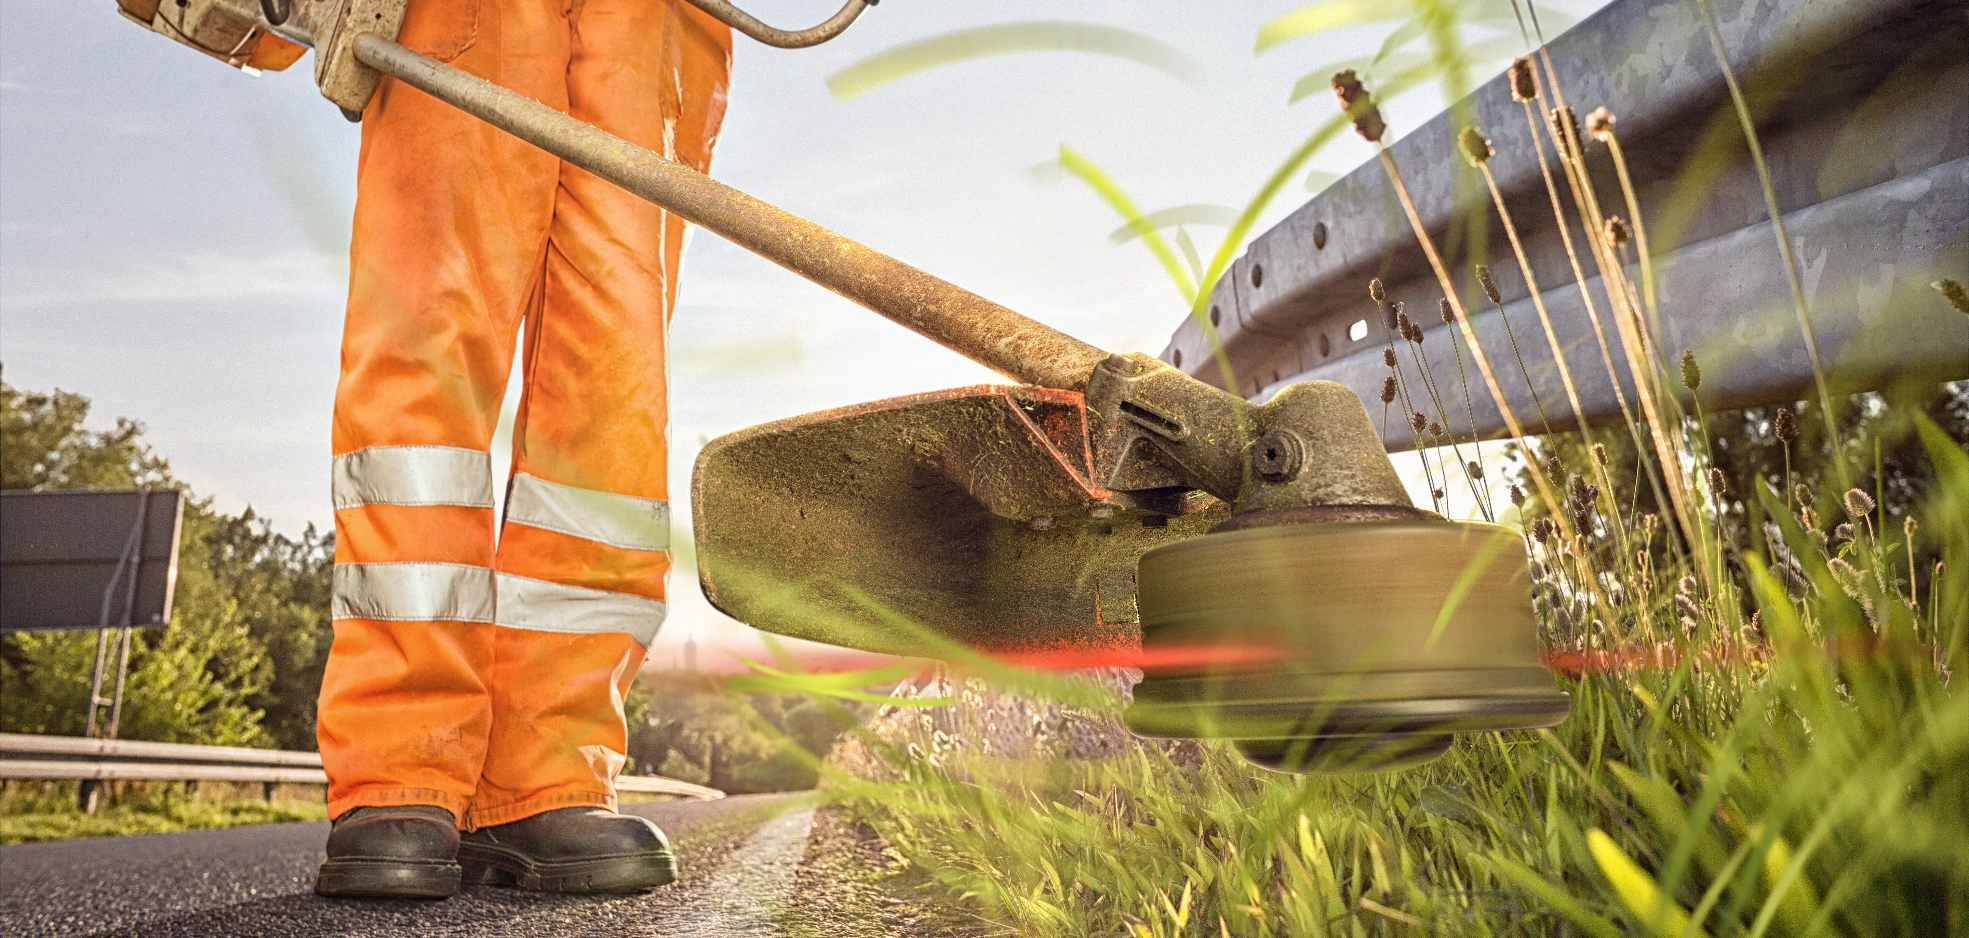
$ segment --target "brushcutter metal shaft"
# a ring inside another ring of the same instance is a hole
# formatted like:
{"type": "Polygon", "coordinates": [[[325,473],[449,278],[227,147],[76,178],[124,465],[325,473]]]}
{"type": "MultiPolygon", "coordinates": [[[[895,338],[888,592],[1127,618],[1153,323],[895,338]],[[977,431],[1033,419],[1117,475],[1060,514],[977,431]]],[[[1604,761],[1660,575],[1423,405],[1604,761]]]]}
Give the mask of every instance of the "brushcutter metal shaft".
{"type": "Polygon", "coordinates": [[[436,97],[662,207],[981,364],[1022,382],[1064,390],[1083,391],[1096,365],[1108,356],[1104,351],[719,182],[689,168],[516,93],[432,59],[379,36],[367,33],[354,40],[355,57],[361,62],[436,97]]]}

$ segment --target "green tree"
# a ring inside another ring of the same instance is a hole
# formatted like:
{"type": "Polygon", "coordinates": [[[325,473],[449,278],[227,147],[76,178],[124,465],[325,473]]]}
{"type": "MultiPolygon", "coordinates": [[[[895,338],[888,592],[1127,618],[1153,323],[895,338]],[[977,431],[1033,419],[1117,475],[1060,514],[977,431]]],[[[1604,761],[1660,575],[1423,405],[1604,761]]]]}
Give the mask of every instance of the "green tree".
{"type": "MultiPolygon", "coordinates": [[[[314,749],[314,704],[329,643],[328,589],[333,540],[311,528],[298,540],[280,535],[250,510],[233,517],[188,494],[173,618],[166,628],[136,632],[120,730],[123,738],[314,749]]],[[[113,430],[88,431],[89,399],[76,393],[22,391],[0,382],[0,487],[20,489],[179,487],[165,459],[150,451],[138,422],[120,418],[113,430]]],[[[12,633],[0,638],[0,729],[13,732],[81,734],[95,647],[95,634],[86,633],[12,633]]]]}

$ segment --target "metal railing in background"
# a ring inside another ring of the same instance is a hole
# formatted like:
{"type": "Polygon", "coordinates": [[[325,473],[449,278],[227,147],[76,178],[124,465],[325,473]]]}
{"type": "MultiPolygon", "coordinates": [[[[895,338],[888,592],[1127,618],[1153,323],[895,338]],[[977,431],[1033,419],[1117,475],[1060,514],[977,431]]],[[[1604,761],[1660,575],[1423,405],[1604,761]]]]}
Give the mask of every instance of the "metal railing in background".
{"type": "MultiPolygon", "coordinates": [[[[22,734],[0,734],[0,779],[108,781],[151,780],[178,781],[210,781],[263,784],[265,796],[271,798],[273,786],[290,783],[326,784],[320,753],[203,745],[22,734]]],[[[677,795],[702,800],[724,798],[724,791],[659,776],[621,776],[615,781],[619,792],[677,795]]]]}
{"type": "MultiPolygon", "coordinates": [[[[1969,23],[1956,0],[1711,0],[1730,61],[1742,81],[1799,263],[1814,333],[1834,394],[1969,378],[1969,324],[1929,287],[1931,280],[1969,276],[1969,23]]],[[[1681,0],[1618,0],[1549,44],[1565,97],[1581,117],[1600,105],[1613,111],[1654,252],[1660,315],[1656,344],[1666,358],[1692,349],[1703,367],[1702,403],[1711,410],[1786,403],[1813,395],[1813,367],[1755,170],[1698,7],[1681,0]]],[[[1436,313],[1440,291],[1378,160],[1370,160],[1254,240],[1215,287],[1207,311],[1223,343],[1239,395],[1260,401],[1291,382],[1331,379],[1355,390],[1378,418],[1387,332],[1367,287],[1376,276],[1425,331],[1423,350],[1435,375],[1456,373],[1451,341],[1436,313]]],[[[1391,146],[1424,224],[1438,241],[1513,411],[1532,433],[1537,412],[1497,308],[1483,301],[1471,265],[1490,264],[1527,371],[1555,431],[1576,427],[1547,339],[1482,181],[1455,146],[1466,121],[1489,135],[1497,152],[1489,163],[1524,244],[1590,424],[1619,423],[1621,412],[1557,227],[1524,109],[1501,75],[1466,98],[1464,116],[1445,111],[1391,146]],[[1487,251],[1476,256],[1462,218],[1473,208],[1490,220],[1487,251]]],[[[1185,320],[1161,357],[1201,380],[1225,386],[1200,322],[1185,320]]],[[[1474,375],[1474,428],[1460,406],[1447,415],[1457,436],[1502,436],[1504,421],[1474,375]]],[[[1600,203],[1612,214],[1629,214],[1606,149],[1588,141],[1588,163],[1600,203]]],[[[1383,435],[1390,451],[1415,446],[1407,424],[1393,419],[1383,435]]],[[[1574,239],[1582,237],[1563,175],[1557,178],[1574,239]]],[[[1587,261],[1588,284],[1606,317],[1605,292],[1587,261]]],[[[1615,368],[1630,400],[1634,379],[1616,353],[1615,368]]]]}

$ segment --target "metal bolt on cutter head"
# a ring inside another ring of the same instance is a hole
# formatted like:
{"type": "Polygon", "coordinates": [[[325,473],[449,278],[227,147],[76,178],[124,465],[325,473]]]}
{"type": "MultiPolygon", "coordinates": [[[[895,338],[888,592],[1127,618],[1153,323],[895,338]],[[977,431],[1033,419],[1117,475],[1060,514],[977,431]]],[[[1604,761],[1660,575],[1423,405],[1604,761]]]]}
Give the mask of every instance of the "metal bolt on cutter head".
{"type": "MultiPolygon", "coordinates": [[[[1454,733],[1556,725],[1570,705],[1538,660],[1525,546],[1502,525],[1449,521],[1412,505],[1358,396],[1339,383],[1302,382],[1255,406],[1142,354],[1110,354],[533,101],[395,44],[405,0],[118,0],[126,17],[240,67],[269,33],[317,50],[316,81],[330,101],[358,115],[384,73],[442,99],[1022,383],[956,388],[791,418],[714,439],[699,456],[692,488],[700,579],[707,598],[735,619],[780,634],[887,653],[936,656],[958,646],[1050,662],[1131,661],[1145,671],[1125,720],[1141,735],[1230,739],[1256,764],[1291,771],[1376,771],[1420,763],[1446,752],[1454,733]]],[[[774,45],[804,44],[748,18],[720,0],[691,1],[774,45]]],[[[864,4],[854,0],[819,30],[844,28],[864,4]]]]}

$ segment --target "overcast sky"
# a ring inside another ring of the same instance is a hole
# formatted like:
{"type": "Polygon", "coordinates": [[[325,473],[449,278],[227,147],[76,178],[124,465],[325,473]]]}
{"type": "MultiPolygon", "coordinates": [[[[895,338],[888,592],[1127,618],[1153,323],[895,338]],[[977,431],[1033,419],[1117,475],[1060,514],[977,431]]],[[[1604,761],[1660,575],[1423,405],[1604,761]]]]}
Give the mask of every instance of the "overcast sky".
{"type": "MultiPolygon", "coordinates": [[[[253,79],[119,19],[112,0],[7,0],[0,8],[0,364],[13,387],[78,391],[95,401],[93,426],[135,417],[178,476],[229,512],[250,506],[288,533],[333,522],[328,500],[329,412],[336,375],[358,131],[311,87],[311,62],[253,79]]],[[[1159,352],[1184,312],[1179,296],[1140,244],[1110,244],[1118,219],[1085,187],[1036,170],[1067,144],[1099,163],[1147,210],[1200,202],[1239,206],[1334,105],[1327,94],[1287,104],[1298,77],[1372,50],[1393,24],[1360,26],[1253,54],[1258,26],[1300,5],[1288,2],[1006,0],[966,4],[889,0],[831,44],[788,52],[738,39],[730,111],[711,175],[1105,348],[1159,352]],[[1106,24],[1136,31],[1176,49],[1196,66],[1189,81],[1128,60],[1063,51],[984,58],[915,75],[844,101],[829,95],[826,78],[882,49],[956,29],[1035,20],[1106,24]]],[[[688,250],[673,337],[672,487],[681,524],[690,466],[702,441],[758,422],[884,397],[1002,378],[717,239],[697,235],[688,250]]],[[[652,660],[663,665],[688,634],[708,646],[757,647],[743,630],[708,608],[687,571],[672,579],[672,616],[652,660]]],[[[742,0],[741,5],[774,25],[803,26],[832,12],[837,0],[742,0]]],[[[1436,91],[1422,89],[1387,106],[1397,134],[1442,108],[1436,91]]],[[[1316,157],[1314,168],[1341,175],[1371,155],[1350,135],[1316,157]]],[[[1309,197],[1297,183],[1267,213],[1268,225],[1309,197]]],[[[1599,4],[1573,0],[1555,7],[1578,17],[1599,4]]],[[[1193,231],[1208,253],[1219,230],[1193,231]]]]}

